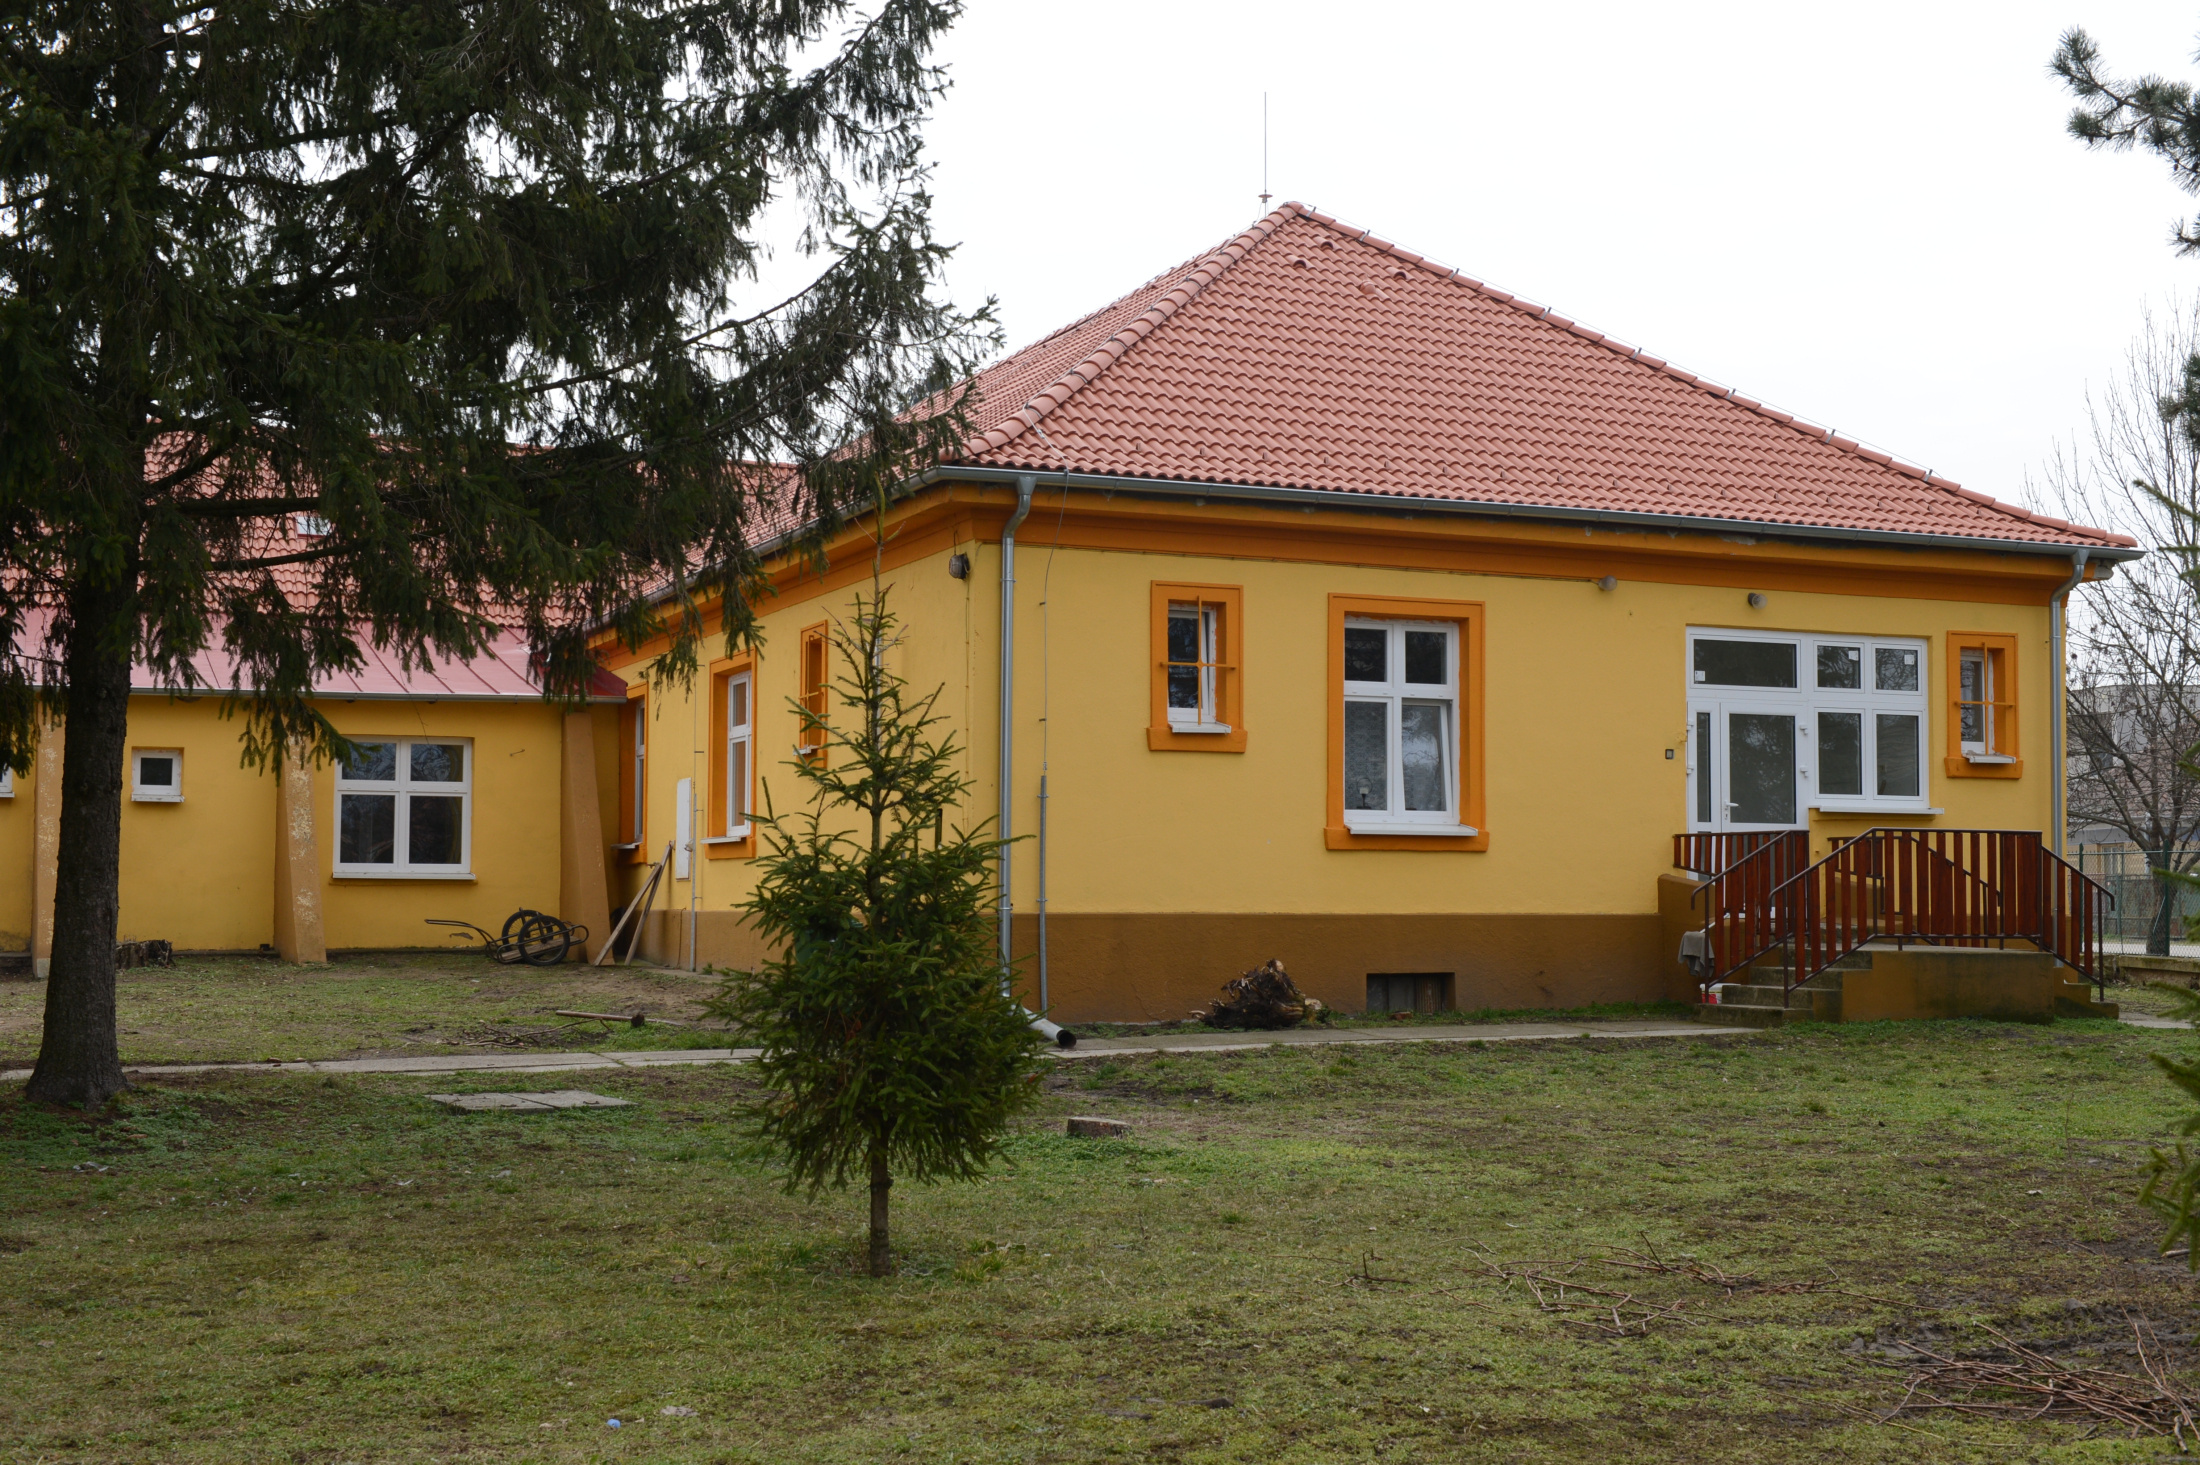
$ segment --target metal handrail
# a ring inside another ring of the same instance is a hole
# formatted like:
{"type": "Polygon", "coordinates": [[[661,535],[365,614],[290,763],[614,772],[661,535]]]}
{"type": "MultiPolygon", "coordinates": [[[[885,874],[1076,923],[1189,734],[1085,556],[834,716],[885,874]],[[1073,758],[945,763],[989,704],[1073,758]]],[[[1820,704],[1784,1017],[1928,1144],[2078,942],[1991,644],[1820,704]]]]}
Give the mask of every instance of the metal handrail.
{"type": "Polygon", "coordinates": [[[1705,913],[1703,931],[1711,981],[1722,980],[1779,942],[1766,919],[1771,909],[1766,898],[1809,862],[1809,834],[1804,829],[1746,833],[1700,833],[1675,836],[1675,863],[1679,868],[1704,870],[1704,866],[1683,863],[1709,852],[1718,863],[1708,870],[1709,878],[1691,894],[1691,905],[1701,904],[1705,913]]]}
{"type": "Polygon", "coordinates": [[[2103,901],[2113,906],[2115,897],[2100,884],[2049,850],[2037,831],[1922,829],[1879,827],[1843,841],[1822,858],[1777,886],[1767,897],[1768,919],[1785,931],[1794,956],[1784,972],[1787,995],[1875,938],[1958,946],[2003,945],[2013,938],[2027,940],[2100,984],[2098,927],[2103,901]]]}

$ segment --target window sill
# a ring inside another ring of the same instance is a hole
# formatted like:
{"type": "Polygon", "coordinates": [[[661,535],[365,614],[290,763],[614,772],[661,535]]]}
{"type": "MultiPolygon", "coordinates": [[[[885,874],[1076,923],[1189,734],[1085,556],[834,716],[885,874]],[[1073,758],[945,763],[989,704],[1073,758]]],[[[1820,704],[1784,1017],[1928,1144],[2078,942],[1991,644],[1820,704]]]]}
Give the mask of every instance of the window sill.
{"type": "Polygon", "coordinates": [[[1811,801],[1808,808],[1821,813],[1843,815],[1871,815],[1938,816],[1946,812],[1943,808],[1931,807],[1923,799],[1902,801],[1890,800],[1823,799],[1811,801]]]}
{"type": "Polygon", "coordinates": [[[752,836],[745,826],[741,833],[706,837],[703,843],[707,846],[714,846],[740,844],[747,843],[752,836]]]}
{"type": "Polygon", "coordinates": [[[1966,754],[1960,757],[1949,757],[1944,760],[1944,770],[1951,777],[1979,779],[2015,779],[2022,776],[2023,764],[2022,759],[2011,755],[1992,755],[1966,754]]]}
{"type": "Polygon", "coordinates": [[[1441,825],[1437,824],[1376,822],[1355,821],[1348,819],[1344,828],[1351,834],[1370,836],[1396,836],[1454,838],[1476,838],[1482,833],[1476,827],[1460,824],[1441,825]]]}
{"type": "Polygon", "coordinates": [[[1168,731],[1173,734],[1182,735],[1228,735],[1234,730],[1231,725],[1217,722],[1183,722],[1171,721],[1168,726],[1168,731]]]}
{"type": "Polygon", "coordinates": [[[614,844],[611,848],[616,851],[627,852],[635,851],[641,848],[641,841],[633,841],[624,843],[614,844]]]}
{"type": "Polygon", "coordinates": [[[131,798],[131,802],[146,803],[179,804],[185,800],[181,794],[157,794],[133,792],[131,798]]]}
{"type": "Polygon", "coordinates": [[[1396,825],[1351,827],[1339,824],[1326,826],[1324,833],[1325,848],[1333,851],[1378,850],[1431,852],[1488,852],[1490,837],[1488,831],[1465,825],[1396,825]]]}
{"type": "Polygon", "coordinates": [[[411,869],[370,870],[338,868],[330,877],[335,880],[389,880],[474,882],[477,877],[471,871],[436,871],[411,869]]]}

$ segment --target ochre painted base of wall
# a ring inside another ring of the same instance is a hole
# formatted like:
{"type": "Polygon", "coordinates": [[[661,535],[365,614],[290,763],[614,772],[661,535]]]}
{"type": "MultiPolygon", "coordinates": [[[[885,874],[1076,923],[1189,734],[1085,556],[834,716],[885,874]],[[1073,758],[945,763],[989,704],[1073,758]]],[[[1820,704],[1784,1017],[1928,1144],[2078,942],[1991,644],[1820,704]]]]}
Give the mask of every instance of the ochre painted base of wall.
{"type": "MultiPolygon", "coordinates": [[[[1248,914],[1092,914],[1051,915],[1048,930],[1050,1014],[1060,1022],[1173,1020],[1214,1000],[1225,981],[1273,957],[1280,958],[1302,992],[1348,1013],[1366,1008],[1368,975],[1382,973],[1451,973],[1453,1004],[1460,1009],[1573,1007],[1592,1003],[1654,1001],[1666,995],[1657,915],[1438,914],[1434,915],[1248,914]]],[[[1036,919],[1018,916],[1014,931],[1026,989],[1036,989],[1036,919]]]]}
{"type": "Polygon", "coordinates": [[[2065,978],[2055,957],[2039,951],[1914,947],[1904,949],[1870,948],[1871,968],[1843,972],[1839,1013],[1843,1022],[1962,1018],[2043,1022],[2053,1018],[2065,978]]]}
{"type": "MultiPolygon", "coordinates": [[[[1275,956],[1304,991],[1345,1012],[1364,1009],[1369,974],[1446,972],[1453,975],[1453,1002],[1462,1009],[1574,1007],[1591,1003],[1653,1001],[1673,994],[1674,983],[1656,915],[1575,915],[1083,914],[1049,917],[1049,995],[1055,1019],[1066,1022],[1174,1020],[1213,1000],[1226,980],[1275,956]]],[[[695,942],[700,965],[750,969],[765,955],[761,941],[731,913],[699,913],[695,942]]],[[[687,966],[686,914],[659,910],[648,917],[640,956],[658,964],[687,966]]],[[[1037,918],[1020,915],[1014,923],[1025,1001],[1037,1004],[1037,918]]]]}
{"type": "Polygon", "coordinates": [[[1684,932],[1703,929],[1704,909],[1694,901],[1694,895],[1706,882],[1693,876],[1674,873],[1659,876],[1659,925],[1657,952],[1665,997],[1671,1001],[1695,1003],[1702,997],[1695,976],[1679,958],[1681,939],[1684,932]]]}

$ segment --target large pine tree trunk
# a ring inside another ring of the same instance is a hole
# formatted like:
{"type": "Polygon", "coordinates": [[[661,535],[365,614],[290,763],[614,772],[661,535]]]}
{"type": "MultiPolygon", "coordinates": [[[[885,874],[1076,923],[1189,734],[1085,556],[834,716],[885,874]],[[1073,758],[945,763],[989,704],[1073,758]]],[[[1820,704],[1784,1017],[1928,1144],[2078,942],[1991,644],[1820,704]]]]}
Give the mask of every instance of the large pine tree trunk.
{"type": "Polygon", "coordinates": [[[127,742],[128,695],[137,616],[138,559],[133,547],[113,572],[81,581],[70,597],[65,666],[68,688],[51,960],[41,1050],[26,1092],[34,1100],[96,1109],[127,1086],[117,1048],[115,957],[119,893],[119,825],[127,742]]]}
{"type": "Polygon", "coordinates": [[[869,1274],[874,1277],[890,1276],[891,1262],[889,1227],[889,1197],[891,1182],[885,1146],[873,1143],[870,1153],[870,1199],[869,1274]]]}

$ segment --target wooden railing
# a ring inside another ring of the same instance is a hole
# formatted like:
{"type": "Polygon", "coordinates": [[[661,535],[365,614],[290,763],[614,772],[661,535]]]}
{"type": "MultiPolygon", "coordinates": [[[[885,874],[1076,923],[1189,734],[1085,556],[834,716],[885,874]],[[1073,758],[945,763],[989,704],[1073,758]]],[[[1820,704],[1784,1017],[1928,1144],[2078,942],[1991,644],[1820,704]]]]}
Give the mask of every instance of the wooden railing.
{"type": "Polygon", "coordinates": [[[1674,866],[1711,877],[1692,895],[1695,906],[1704,912],[1704,931],[1709,980],[1722,980],[1786,939],[1787,927],[1781,922],[1772,894],[1809,865],[1809,834],[1803,830],[1745,833],[1693,833],[1674,836],[1674,866]]]}
{"type": "Polygon", "coordinates": [[[2098,983],[2101,921],[2114,899],[2105,888],[2050,851],[2039,834],[2031,831],[1876,828],[1840,843],[1815,864],[1808,860],[1808,833],[1676,836],[1675,864],[1711,876],[1693,895],[1704,916],[1698,974],[1707,983],[1728,980],[1769,951],[1783,952],[1784,986],[1789,993],[1872,940],[1966,947],[2005,946],[2016,940],[2046,951],[2098,983]]]}
{"type": "Polygon", "coordinates": [[[1673,837],[1673,863],[1676,868],[1709,876],[1718,876],[1769,845],[1799,846],[1807,851],[1808,833],[1801,829],[1750,832],[1702,832],[1678,834],[1673,837]]]}
{"type": "Polygon", "coordinates": [[[1874,939],[1963,947],[2005,946],[2017,939],[2051,953],[2089,978],[2099,980],[2099,933],[2102,914],[2113,901],[2106,889],[2048,850],[2040,834],[2029,831],[1876,828],[1846,841],[1772,891],[1769,903],[1792,948],[1786,985],[1790,991],[1874,939]]]}

